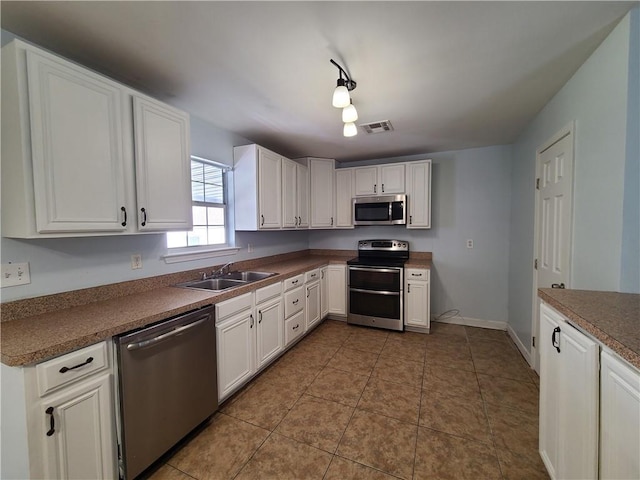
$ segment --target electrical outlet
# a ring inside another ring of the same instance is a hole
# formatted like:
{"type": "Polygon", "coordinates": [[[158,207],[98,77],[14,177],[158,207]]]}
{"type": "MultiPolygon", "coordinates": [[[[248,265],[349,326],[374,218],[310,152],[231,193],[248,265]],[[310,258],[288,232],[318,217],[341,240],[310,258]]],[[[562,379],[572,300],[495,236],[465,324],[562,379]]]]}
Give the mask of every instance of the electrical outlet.
{"type": "Polygon", "coordinates": [[[253,245],[249,243],[247,245],[247,249],[248,253],[252,253],[253,251],[253,245]]]}
{"type": "Polygon", "coordinates": [[[472,249],[474,248],[473,241],[472,239],[467,239],[466,242],[466,246],[468,249],[472,249]]]}
{"type": "Polygon", "coordinates": [[[141,269],[142,267],[142,263],[141,254],[133,254],[135,255],[131,255],[131,269],[141,269]]]}
{"type": "Polygon", "coordinates": [[[14,263],[2,264],[1,279],[1,287],[5,287],[29,284],[30,283],[30,277],[29,262],[24,263],[14,263]]]}

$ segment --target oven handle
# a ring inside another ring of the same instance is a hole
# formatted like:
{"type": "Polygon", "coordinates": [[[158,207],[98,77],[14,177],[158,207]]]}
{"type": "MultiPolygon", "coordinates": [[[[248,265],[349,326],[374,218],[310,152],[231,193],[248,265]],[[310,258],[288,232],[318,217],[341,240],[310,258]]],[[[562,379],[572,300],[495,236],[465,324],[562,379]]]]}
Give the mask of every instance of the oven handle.
{"type": "Polygon", "coordinates": [[[348,270],[363,271],[372,272],[372,271],[376,272],[387,273],[395,273],[401,271],[402,269],[398,267],[381,268],[379,267],[356,267],[350,266],[348,270]]]}
{"type": "Polygon", "coordinates": [[[383,291],[366,290],[364,289],[350,288],[349,290],[352,292],[365,293],[369,294],[399,296],[400,296],[401,292],[383,291]]]}

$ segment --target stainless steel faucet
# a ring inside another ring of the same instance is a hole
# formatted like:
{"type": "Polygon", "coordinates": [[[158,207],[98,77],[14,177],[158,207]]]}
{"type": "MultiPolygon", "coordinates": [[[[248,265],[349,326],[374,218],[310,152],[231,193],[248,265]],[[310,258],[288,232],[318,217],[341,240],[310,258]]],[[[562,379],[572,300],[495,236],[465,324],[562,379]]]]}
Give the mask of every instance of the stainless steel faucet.
{"type": "Polygon", "coordinates": [[[221,276],[225,274],[225,269],[227,274],[228,273],[229,273],[231,265],[234,263],[232,262],[228,262],[228,263],[224,265],[220,268],[217,270],[213,271],[211,276],[214,277],[221,276]]]}

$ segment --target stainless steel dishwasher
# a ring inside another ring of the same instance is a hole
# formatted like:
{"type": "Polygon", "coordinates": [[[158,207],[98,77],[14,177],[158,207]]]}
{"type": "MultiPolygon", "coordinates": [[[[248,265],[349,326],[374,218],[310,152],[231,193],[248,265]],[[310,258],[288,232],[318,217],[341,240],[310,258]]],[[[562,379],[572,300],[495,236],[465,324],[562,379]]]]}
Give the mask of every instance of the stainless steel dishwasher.
{"type": "Polygon", "coordinates": [[[125,479],[131,480],[140,474],[188,433],[214,413],[218,406],[214,307],[207,307],[116,338],[116,347],[119,370],[119,392],[121,456],[125,479]]]}

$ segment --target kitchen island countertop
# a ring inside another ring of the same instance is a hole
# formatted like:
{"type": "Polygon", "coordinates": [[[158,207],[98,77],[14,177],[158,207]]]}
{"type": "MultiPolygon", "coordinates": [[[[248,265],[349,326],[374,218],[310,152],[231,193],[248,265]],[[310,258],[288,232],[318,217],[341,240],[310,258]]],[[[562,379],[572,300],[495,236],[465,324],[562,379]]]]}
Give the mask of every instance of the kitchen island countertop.
{"type": "Polygon", "coordinates": [[[581,290],[543,288],[538,290],[539,297],[564,315],[574,324],[608,347],[640,370],[640,294],[581,290]]]}

